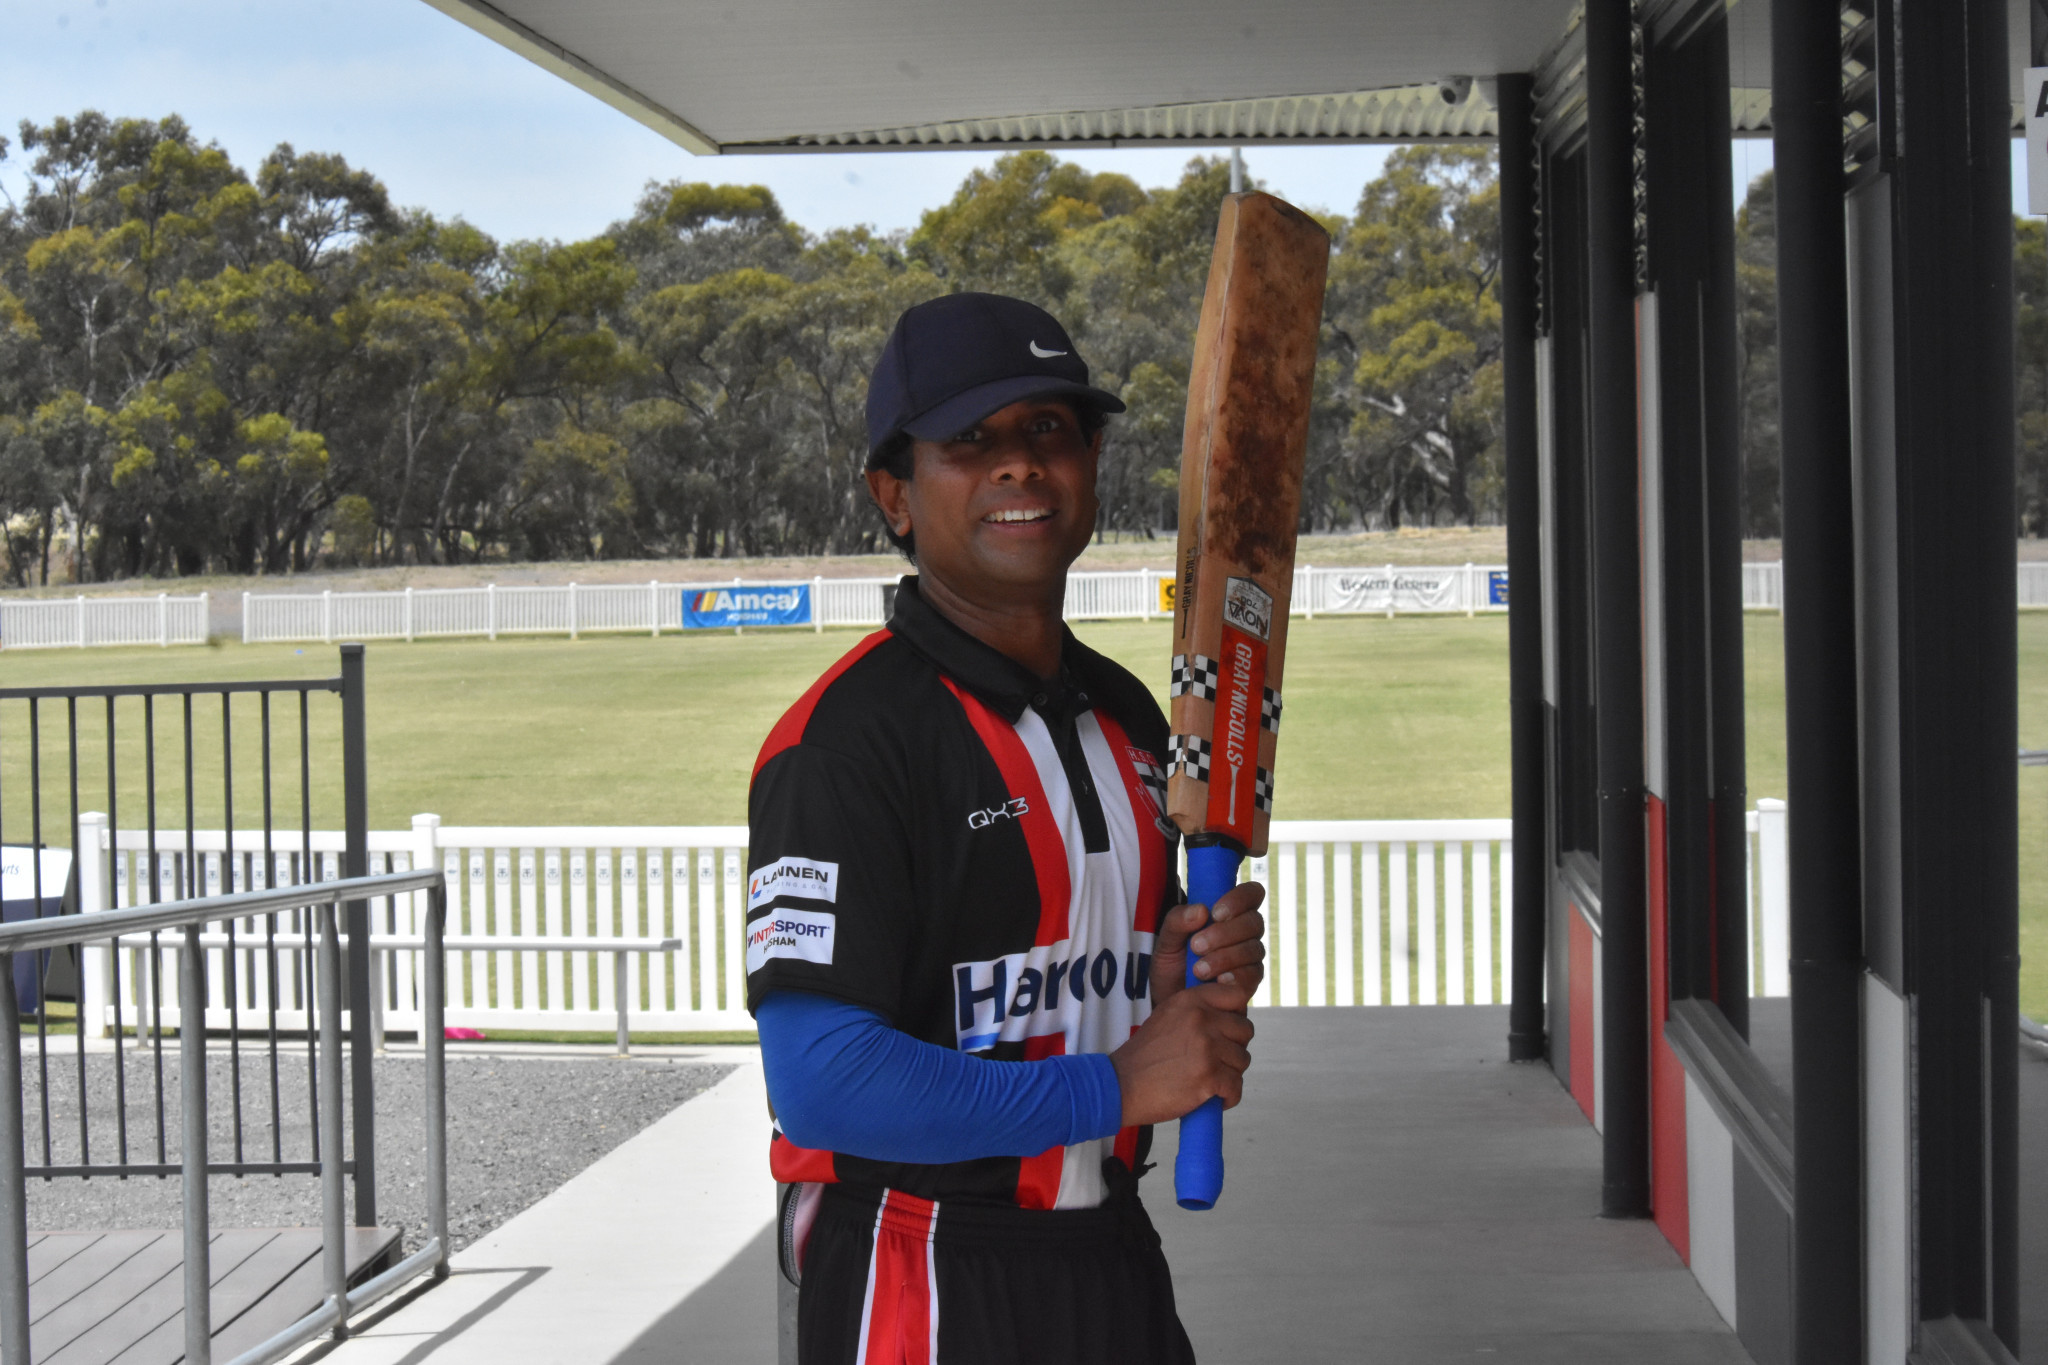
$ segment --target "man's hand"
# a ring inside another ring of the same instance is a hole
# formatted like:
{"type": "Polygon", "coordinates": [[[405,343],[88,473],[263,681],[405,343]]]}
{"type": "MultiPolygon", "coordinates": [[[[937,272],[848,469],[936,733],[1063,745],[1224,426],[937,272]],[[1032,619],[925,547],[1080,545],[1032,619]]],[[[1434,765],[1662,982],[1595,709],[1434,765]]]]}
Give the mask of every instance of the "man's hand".
{"type": "Polygon", "coordinates": [[[1251,993],[1242,983],[1212,982],[1179,991],[1156,1009],[1128,1041],[1109,1055],[1122,1091],[1122,1126],[1145,1125],[1182,1117],[1213,1096],[1221,1096],[1225,1108],[1235,1107],[1242,1095],[1242,1075],[1251,1062],[1248,1046],[1255,1030],[1245,1012],[1251,993]]]}
{"type": "Polygon", "coordinates": [[[1111,1055],[1123,1096],[1123,1125],[1132,1127],[1181,1117],[1216,1095],[1228,1109],[1239,1102],[1254,1029],[1245,1011],[1263,976],[1263,886],[1245,882],[1220,898],[1213,910],[1200,905],[1178,906],[1165,916],[1156,935],[1151,972],[1152,1011],[1145,1025],[1111,1055]],[[1188,952],[1196,953],[1197,987],[1184,986],[1188,952]]]}
{"type": "Polygon", "coordinates": [[[1259,911],[1266,894],[1262,884],[1246,881],[1218,899],[1212,917],[1209,908],[1197,904],[1177,906],[1162,919],[1155,940],[1151,971],[1151,997],[1155,1012],[1185,986],[1187,954],[1190,948],[1198,955],[1195,972],[1198,981],[1240,985],[1248,1001],[1263,978],[1263,918],[1259,911]]]}

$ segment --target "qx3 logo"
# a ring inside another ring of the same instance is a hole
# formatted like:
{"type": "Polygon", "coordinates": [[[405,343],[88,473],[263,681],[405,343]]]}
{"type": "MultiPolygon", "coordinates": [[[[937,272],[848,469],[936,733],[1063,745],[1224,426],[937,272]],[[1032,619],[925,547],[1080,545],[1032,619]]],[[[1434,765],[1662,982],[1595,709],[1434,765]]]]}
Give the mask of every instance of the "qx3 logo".
{"type": "Polygon", "coordinates": [[[1029,351],[1035,358],[1046,359],[1067,355],[1067,351],[1041,348],[1033,339],[1029,344],[1029,351]]]}
{"type": "Polygon", "coordinates": [[[971,829],[985,829],[999,819],[1015,819],[1029,812],[1029,807],[1025,798],[1018,797],[998,806],[970,812],[966,820],[971,829]]]}

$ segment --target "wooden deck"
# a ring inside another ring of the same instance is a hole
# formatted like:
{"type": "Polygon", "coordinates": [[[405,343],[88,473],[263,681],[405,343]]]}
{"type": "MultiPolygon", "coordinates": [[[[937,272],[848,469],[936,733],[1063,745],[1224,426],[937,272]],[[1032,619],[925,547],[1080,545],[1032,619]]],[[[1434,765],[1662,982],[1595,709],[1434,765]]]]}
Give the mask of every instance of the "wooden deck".
{"type": "MultiPolygon", "coordinates": [[[[184,1357],[182,1232],[173,1230],[29,1233],[29,1257],[32,1352],[35,1365],[173,1365],[184,1357]]],[[[210,1243],[211,1309],[215,1361],[229,1360],[317,1308],[323,1297],[320,1232],[315,1228],[216,1230],[210,1243]]],[[[346,1258],[352,1280],[396,1242],[398,1233],[390,1228],[351,1228],[346,1258]]]]}

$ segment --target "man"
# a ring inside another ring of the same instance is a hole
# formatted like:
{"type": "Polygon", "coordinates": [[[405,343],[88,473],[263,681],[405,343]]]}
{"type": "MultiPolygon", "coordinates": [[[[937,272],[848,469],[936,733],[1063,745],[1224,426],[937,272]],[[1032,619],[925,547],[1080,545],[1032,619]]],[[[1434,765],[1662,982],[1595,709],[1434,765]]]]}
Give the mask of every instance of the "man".
{"type": "Polygon", "coordinates": [[[776,1120],[770,1165],[786,1187],[784,1267],[800,1274],[799,1357],[803,1365],[1177,1364],[1193,1360],[1158,1241],[1136,1194],[1154,1123],[1179,1117],[1214,1095],[1238,1102],[1253,1029],[1244,1011],[1263,971],[1261,888],[1240,886],[1212,908],[1177,905],[1173,827],[1160,816],[1167,727],[1152,696],[1132,675],[1076,640],[1060,621],[1067,571],[1095,527],[1095,476],[1105,417],[1124,405],[1095,387],[1065,330],[1040,308],[1002,296],[957,293],[908,310],[870,377],[868,485],[892,538],[919,570],[900,585],[891,622],[833,666],[777,724],[760,753],[751,790],[747,976],[776,1120]],[[1182,989],[1188,951],[1204,984],[1182,989]]]}

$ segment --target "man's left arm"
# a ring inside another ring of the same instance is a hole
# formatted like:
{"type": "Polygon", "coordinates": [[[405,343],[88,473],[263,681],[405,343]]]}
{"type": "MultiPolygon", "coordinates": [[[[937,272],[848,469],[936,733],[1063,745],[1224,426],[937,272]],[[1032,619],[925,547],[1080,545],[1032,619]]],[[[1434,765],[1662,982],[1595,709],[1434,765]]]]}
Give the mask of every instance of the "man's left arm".
{"type": "Polygon", "coordinates": [[[877,1014],[849,1003],[798,990],[776,990],[760,1002],[757,1013],[766,1078],[782,1133],[798,1146],[886,1161],[941,1163],[995,1156],[1033,1156],[1052,1148],[1112,1135],[1122,1126],[1122,1101],[1116,1071],[1103,1053],[1060,1056],[1033,1062],[994,1061],[929,1043],[893,1028],[877,1014]]]}

